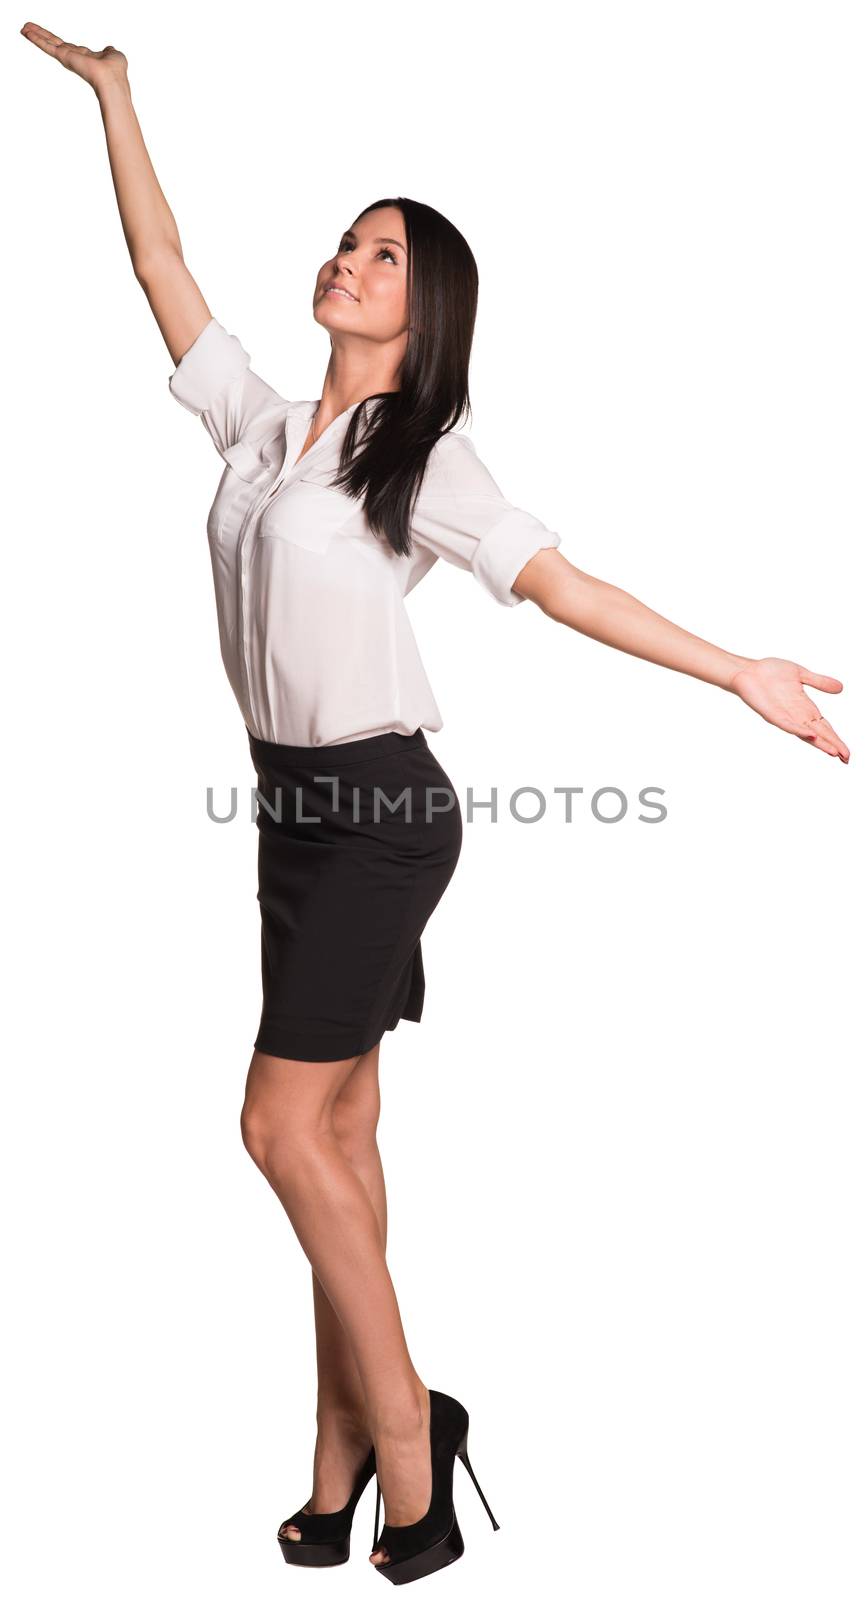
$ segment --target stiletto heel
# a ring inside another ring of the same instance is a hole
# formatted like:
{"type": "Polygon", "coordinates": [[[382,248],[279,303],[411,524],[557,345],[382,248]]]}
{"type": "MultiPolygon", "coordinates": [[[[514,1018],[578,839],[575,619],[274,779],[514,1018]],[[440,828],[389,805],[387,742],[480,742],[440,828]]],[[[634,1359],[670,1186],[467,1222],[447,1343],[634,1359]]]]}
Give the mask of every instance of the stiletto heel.
{"type": "Polygon", "coordinates": [[[453,1499],[453,1465],[458,1454],[472,1479],[495,1530],[499,1529],[469,1462],[467,1447],[469,1416],[461,1403],[440,1391],[430,1390],[430,1439],[432,1486],[430,1505],[422,1518],[410,1525],[390,1525],[385,1522],[379,1535],[378,1524],[381,1490],[378,1478],[373,1550],[381,1547],[388,1558],[375,1566],[391,1583],[402,1584],[433,1573],[456,1560],[464,1553],[464,1543],[456,1517],[453,1499]]]}
{"type": "Polygon", "coordinates": [[[467,1437],[465,1437],[457,1450],[457,1454],[461,1460],[474,1484],[480,1498],[491,1521],[494,1530],[498,1530],[500,1526],[495,1518],[472,1468],[467,1451],[467,1437]]]}
{"type": "Polygon", "coordinates": [[[371,1550],[375,1549],[378,1539],[379,1515],[381,1500],[381,1487],[377,1475],[376,1482],[376,1500],[374,1522],[374,1528],[373,1543],[371,1550]]]}
{"type": "MultiPolygon", "coordinates": [[[[322,1567],[340,1564],[348,1560],[350,1551],[350,1534],[356,1506],[367,1484],[375,1473],[375,1452],[373,1446],[359,1470],[349,1499],[344,1507],[333,1513],[314,1513],[301,1510],[283,1521],[277,1536],[286,1563],[309,1567],[322,1567]],[[292,1539],[282,1531],[290,1524],[296,1526],[301,1534],[301,1539],[292,1539]]],[[[378,1515],[378,1483],[377,1479],[377,1519],[378,1515]]]]}

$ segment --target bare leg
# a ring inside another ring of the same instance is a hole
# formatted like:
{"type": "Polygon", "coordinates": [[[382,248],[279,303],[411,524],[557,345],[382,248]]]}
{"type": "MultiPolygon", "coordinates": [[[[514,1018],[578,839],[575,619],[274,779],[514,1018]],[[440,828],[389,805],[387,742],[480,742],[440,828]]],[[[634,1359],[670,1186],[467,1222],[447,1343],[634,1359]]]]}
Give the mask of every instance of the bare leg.
{"type": "MultiPolygon", "coordinates": [[[[394,1288],[385,1260],[384,1232],[377,1209],[358,1170],[347,1157],[336,1128],[347,1129],[353,1095],[348,1083],[362,1057],[323,1063],[292,1061],[253,1051],[241,1121],[244,1145],[279,1197],[353,1355],[363,1395],[369,1432],[375,1444],[387,1520],[395,1524],[416,1522],[427,1510],[432,1487],[429,1441],[429,1392],[411,1363],[394,1288]],[[348,1092],[341,1108],[336,1105],[344,1089],[348,1092]]],[[[375,1187],[379,1181],[367,1144],[367,1174],[375,1187]]],[[[341,1368],[336,1388],[345,1397],[346,1365],[341,1368]]]]}
{"type": "MultiPolygon", "coordinates": [[[[369,1450],[371,1439],[362,1384],[352,1348],[316,1273],[312,1270],[318,1380],[317,1421],[313,1493],[303,1509],[312,1512],[330,1512],[341,1508],[347,1502],[358,1470],[369,1450]]],[[[384,1176],[376,1138],[380,1106],[378,1072],[379,1044],[359,1058],[333,1105],[333,1125],[344,1154],[363,1182],[375,1210],[384,1249],[387,1235],[387,1212],[384,1176]]],[[[299,1530],[288,1522],[280,1530],[285,1536],[300,1538],[299,1530]]]]}

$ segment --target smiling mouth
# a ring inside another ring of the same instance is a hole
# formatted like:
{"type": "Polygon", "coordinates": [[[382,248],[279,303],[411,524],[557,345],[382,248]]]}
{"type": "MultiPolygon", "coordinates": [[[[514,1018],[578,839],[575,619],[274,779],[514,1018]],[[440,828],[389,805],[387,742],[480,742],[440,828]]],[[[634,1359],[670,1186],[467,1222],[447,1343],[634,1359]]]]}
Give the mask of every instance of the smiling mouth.
{"type": "Polygon", "coordinates": [[[335,295],[345,298],[356,303],[356,298],[348,292],[336,286],[327,286],[324,294],[335,295]]]}

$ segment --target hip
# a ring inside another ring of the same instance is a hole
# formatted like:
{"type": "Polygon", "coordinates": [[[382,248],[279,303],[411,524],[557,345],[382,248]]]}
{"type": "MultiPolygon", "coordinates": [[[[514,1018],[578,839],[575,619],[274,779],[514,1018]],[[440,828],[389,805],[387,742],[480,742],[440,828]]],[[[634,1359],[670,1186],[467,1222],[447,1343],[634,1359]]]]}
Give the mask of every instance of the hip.
{"type": "Polygon", "coordinates": [[[310,747],[278,744],[256,738],[247,729],[252,761],[257,777],[257,825],[262,833],[314,844],[346,844],[414,857],[459,855],[464,825],[454,784],[430,748],[420,725],[411,735],[393,731],[332,746],[310,747]]]}

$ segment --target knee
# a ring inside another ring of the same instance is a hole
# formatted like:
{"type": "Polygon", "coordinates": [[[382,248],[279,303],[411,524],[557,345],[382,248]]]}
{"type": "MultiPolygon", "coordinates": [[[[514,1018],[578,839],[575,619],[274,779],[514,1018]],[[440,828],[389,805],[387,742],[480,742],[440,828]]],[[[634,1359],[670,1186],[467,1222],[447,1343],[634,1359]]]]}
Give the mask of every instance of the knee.
{"type": "Polygon", "coordinates": [[[256,1165],[264,1170],[269,1142],[267,1120],[261,1109],[247,1096],[243,1103],[240,1116],[240,1128],[243,1145],[256,1165]]]}
{"type": "Polygon", "coordinates": [[[281,1188],[304,1188],[316,1181],[321,1165],[323,1147],[329,1140],[319,1115],[311,1115],[306,1107],[287,1104],[284,1097],[275,1098],[265,1093],[252,1093],[248,1090],[240,1113],[240,1128],[242,1141],[252,1160],[272,1185],[281,1188]]]}
{"type": "Polygon", "coordinates": [[[299,1142],[287,1134],[285,1117],[276,1117],[265,1099],[252,1097],[248,1094],[241,1109],[240,1126],[242,1142],[250,1157],[263,1174],[271,1181],[278,1175],[285,1179],[288,1169],[294,1169],[298,1163],[296,1158],[300,1153],[299,1142]]]}
{"type": "Polygon", "coordinates": [[[375,1150],[379,1108],[378,1086],[374,1084],[346,1095],[338,1095],[332,1104],[329,1118],[318,1114],[311,1120],[297,1107],[291,1108],[283,1098],[277,1101],[266,1093],[248,1087],[240,1115],[240,1129],[243,1144],[254,1163],[272,1181],[277,1175],[284,1183],[294,1172],[301,1182],[309,1166],[316,1163],[323,1144],[335,1138],[345,1158],[354,1164],[363,1164],[375,1150]]]}

